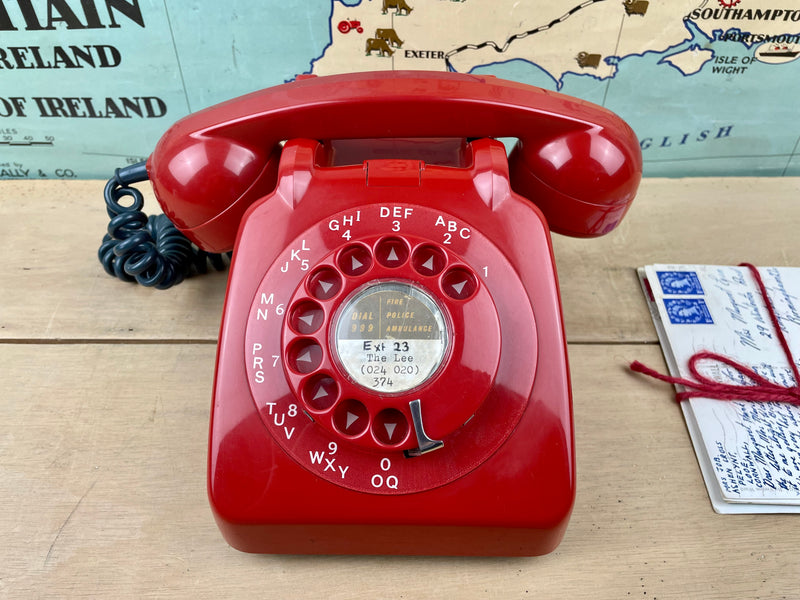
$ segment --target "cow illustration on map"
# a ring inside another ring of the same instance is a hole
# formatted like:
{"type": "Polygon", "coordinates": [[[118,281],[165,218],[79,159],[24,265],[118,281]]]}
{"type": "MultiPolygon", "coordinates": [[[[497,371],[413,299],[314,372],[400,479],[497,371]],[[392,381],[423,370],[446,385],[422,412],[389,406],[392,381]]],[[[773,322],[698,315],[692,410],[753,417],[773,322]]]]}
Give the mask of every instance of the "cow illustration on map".
{"type": "Polygon", "coordinates": [[[600,62],[602,57],[601,54],[590,54],[586,52],[581,52],[577,55],[576,60],[578,64],[581,68],[598,68],[600,62]]]}
{"type": "Polygon", "coordinates": [[[389,46],[386,40],[375,38],[368,38],[366,42],[366,55],[371,56],[373,51],[378,51],[379,56],[391,56],[395,53],[389,46]]]}
{"type": "Polygon", "coordinates": [[[388,10],[393,8],[396,12],[394,13],[398,15],[406,16],[414,9],[403,0],[383,0],[382,14],[387,14],[388,10]]]}
{"type": "Polygon", "coordinates": [[[389,44],[394,47],[401,48],[403,44],[403,40],[400,40],[395,30],[391,28],[377,28],[374,37],[375,39],[384,40],[389,44]]]}
{"type": "Polygon", "coordinates": [[[628,16],[635,15],[639,15],[644,16],[648,10],[649,2],[646,0],[624,0],[623,4],[626,12],[628,16]]]}

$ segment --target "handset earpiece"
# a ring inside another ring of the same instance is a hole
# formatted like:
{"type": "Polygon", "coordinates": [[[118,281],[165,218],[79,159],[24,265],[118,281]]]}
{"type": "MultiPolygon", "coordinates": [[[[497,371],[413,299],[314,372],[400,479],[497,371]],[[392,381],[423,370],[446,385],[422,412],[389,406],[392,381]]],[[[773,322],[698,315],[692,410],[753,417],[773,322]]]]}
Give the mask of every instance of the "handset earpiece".
{"type": "Polygon", "coordinates": [[[609,232],[619,224],[633,200],[641,178],[642,158],[634,133],[624,122],[618,119],[613,129],[597,127],[568,131],[552,137],[520,138],[509,156],[510,181],[513,189],[536,204],[544,214],[550,227],[554,232],[577,237],[595,237],[609,232]]]}
{"type": "Polygon", "coordinates": [[[164,212],[183,234],[199,247],[209,252],[227,252],[233,248],[239,224],[244,213],[251,204],[275,188],[280,151],[277,145],[271,148],[243,144],[232,138],[197,135],[183,135],[180,122],[163,136],[147,162],[147,168],[155,194],[164,212]]]}

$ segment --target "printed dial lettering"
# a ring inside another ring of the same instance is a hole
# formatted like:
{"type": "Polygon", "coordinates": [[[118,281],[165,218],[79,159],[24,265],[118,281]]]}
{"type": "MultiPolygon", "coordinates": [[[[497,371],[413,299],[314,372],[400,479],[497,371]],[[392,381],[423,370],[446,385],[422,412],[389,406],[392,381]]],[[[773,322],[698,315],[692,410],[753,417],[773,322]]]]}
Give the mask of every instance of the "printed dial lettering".
{"type": "MultiPolygon", "coordinates": [[[[370,494],[408,494],[447,483],[470,472],[495,452],[512,431],[522,413],[535,369],[536,355],[511,356],[525,375],[503,384],[520,391],[499,405],[493,398],[492,384],[500,361],[500,326],[498,314],[484,278],[484,266],[509,289],[525,293],[510,265],[488,240],[469,225],[438,210],[398,203],[351,209],[320,220],[317,225],[300,233],[271,264],[253,297],[245,338],[249,387],[266,434],[303,468],[331,483],[370,494]],[[453,246],[442,245],[442,232],[452,234],[453,246]],[[456,253],[475,247],[469,262],[456,253]],[[393,221],[399,221],[401,232],[391,232],[393,221]]],[[[526,347],[536,348],[533,314],[524,298],[515,302],[514,329],[526,347]]]]}

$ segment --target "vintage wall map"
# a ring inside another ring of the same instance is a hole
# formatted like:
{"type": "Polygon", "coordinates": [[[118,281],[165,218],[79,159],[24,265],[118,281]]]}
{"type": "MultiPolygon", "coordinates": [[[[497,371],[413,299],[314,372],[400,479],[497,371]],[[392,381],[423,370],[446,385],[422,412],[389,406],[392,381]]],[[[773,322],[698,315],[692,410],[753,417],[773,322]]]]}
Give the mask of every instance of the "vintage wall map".
{"type": "Polygon", "coordinates": [[[193,0],[0,0],[0,178],[108,178],[116,167],[146,158],[165,129],[187,113],[244,93],[288,81],[301,73],[326,74],[368,70],[417,69],[492,74],[573,95],[605,106],[625,118],[638,134],[648,176],[737,175],[800,175],[800,123],[795,99],[800,93],[800,4],[791,0],[269,0],[261,2],[193,0]]]}

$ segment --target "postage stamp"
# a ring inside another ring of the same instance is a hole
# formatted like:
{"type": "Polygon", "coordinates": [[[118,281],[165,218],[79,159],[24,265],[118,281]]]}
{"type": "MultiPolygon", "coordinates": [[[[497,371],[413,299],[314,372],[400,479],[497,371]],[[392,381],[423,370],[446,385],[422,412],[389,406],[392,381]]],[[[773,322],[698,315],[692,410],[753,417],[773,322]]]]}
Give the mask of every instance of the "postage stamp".
{"type": "Polygon", "coordinates": [[[699,298],[665,298],[663,302],[671,323],[674,324],[713,324],[713,319],[704,300],[699,298]]]}
{"type": "Polygon", "coordinates": [[[703,295],[704,292],[697,275],[694,271],[658,271],[657,275],[662,290],[665,295],[703,295]]]}

